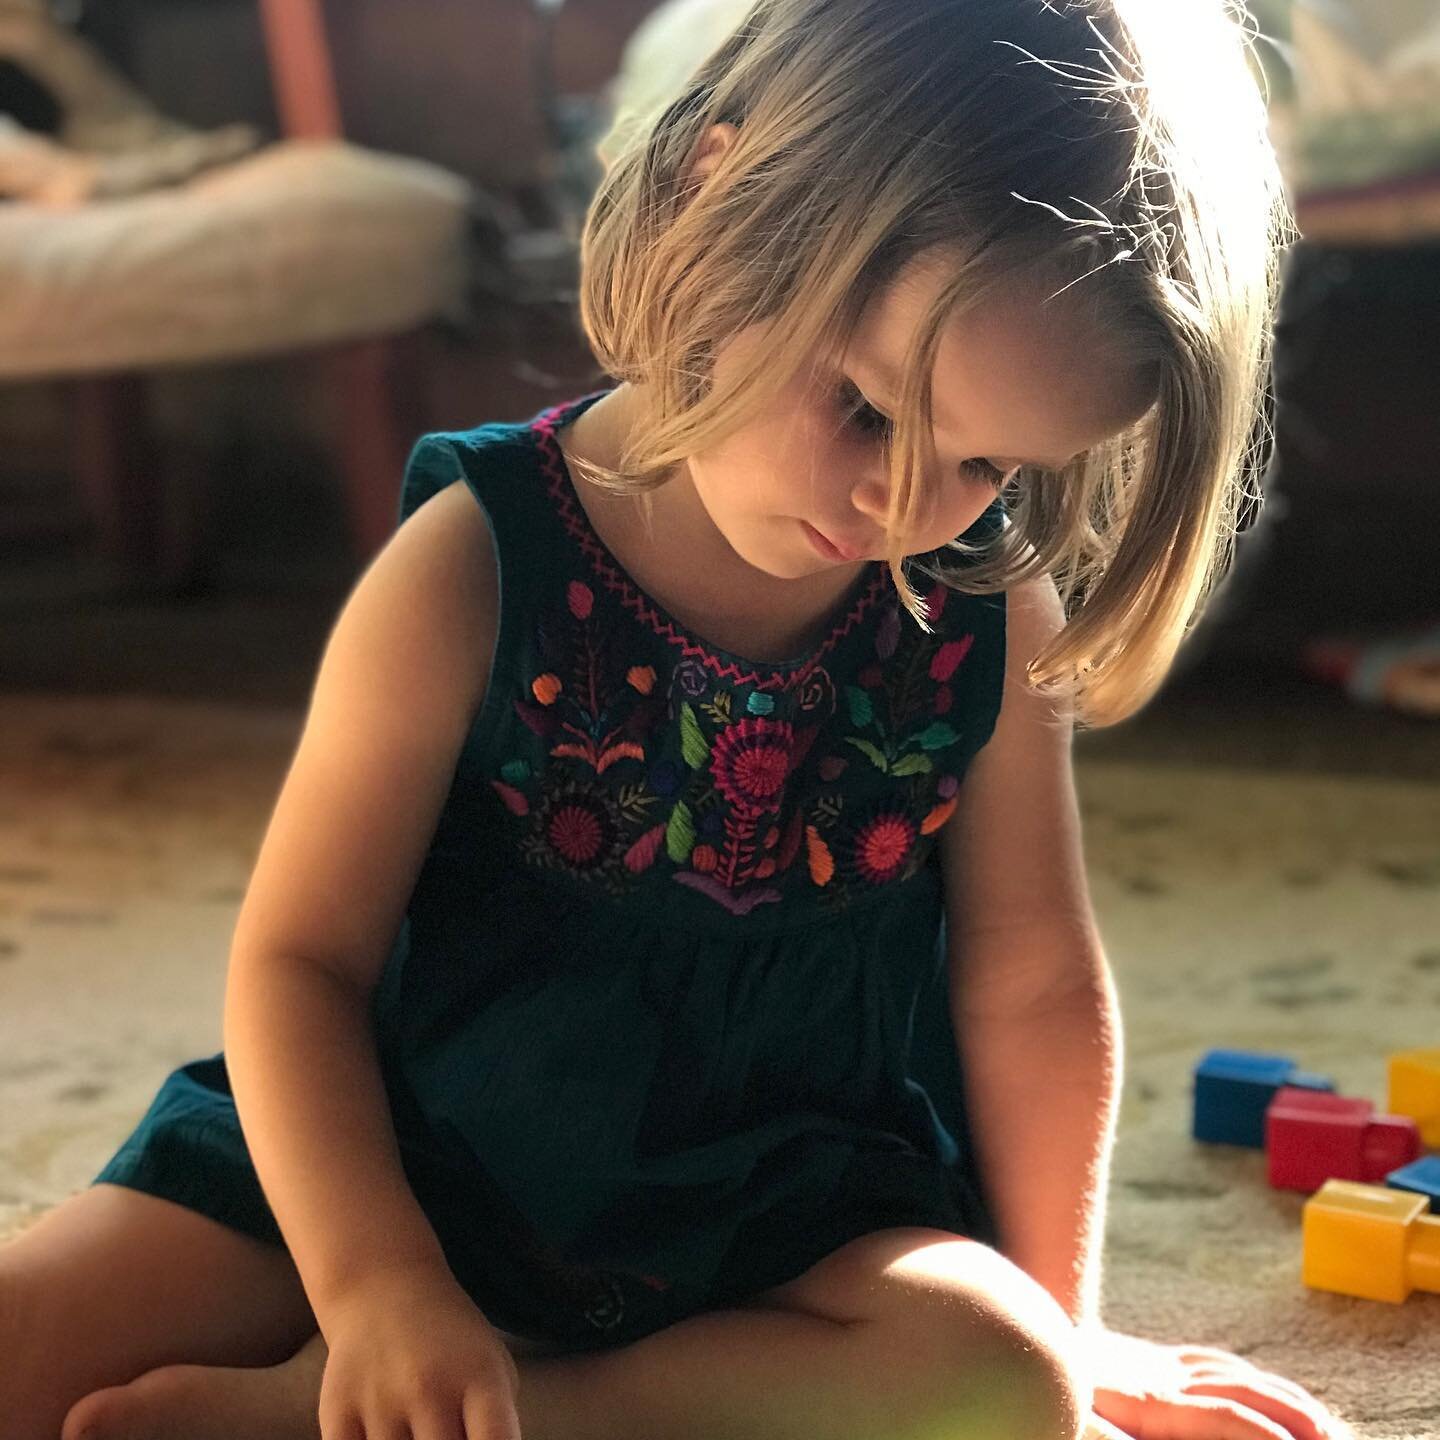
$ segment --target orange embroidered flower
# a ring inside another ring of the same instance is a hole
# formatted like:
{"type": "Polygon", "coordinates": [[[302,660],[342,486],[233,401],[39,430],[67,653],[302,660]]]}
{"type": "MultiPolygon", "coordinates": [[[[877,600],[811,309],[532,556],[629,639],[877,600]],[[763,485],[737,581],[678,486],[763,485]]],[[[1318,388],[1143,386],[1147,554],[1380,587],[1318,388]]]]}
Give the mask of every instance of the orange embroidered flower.
{"type": "Polygon", "coordinates": [[[651,693],[656,679],[656,673],[652,666],[635,666],[630,668],[627,674],[627,682],[642,695],[647,695],[651,693]]]}
{"type": "Polygon", "coordinates": [[[562,684],[558,676],[548,672],[536,678],[531,685],[532,692],[541,705],[551,705],[561,692],[562,684]]]}

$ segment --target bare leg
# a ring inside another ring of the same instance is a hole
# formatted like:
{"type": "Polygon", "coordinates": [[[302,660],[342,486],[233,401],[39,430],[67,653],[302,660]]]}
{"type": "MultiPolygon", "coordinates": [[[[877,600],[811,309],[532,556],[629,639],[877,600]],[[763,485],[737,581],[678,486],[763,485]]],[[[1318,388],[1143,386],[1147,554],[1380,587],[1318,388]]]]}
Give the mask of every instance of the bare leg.
{"type": "MultiPolygon", "coordinates": [[[[580,1355],[518,1357],[520,1429],[526,1440],[752,1440],[1056,1440],[1073,1440],[1076,1431],[1055,1418],[1047,1429],[1045,1396],[1036,1400],[1027,1426],[1017,1411],[1014,1369],[977,1365],[934,1374],[928,1387],[908,1363],[909,1386],[901,1386],[872,1339],[824,1319],[789,1312],[746,1309],[701,1315],[626,1347],[580,1355]],[[968,1369],[969,1385],[956,1384],[961,1369],[968,1369]]],[[[69,1415],[60,1440],[320,1440],[319,1395],[327,1349],[319,1332],[290,1362],[263,1370],[178,1366],[152,1372],[129,1386],[87,1397],[69,1415]]]]}
{"type": "MultiPolygon", "coordinates": [[[[624,1347],[578,1354],[536,1354],[517,1348],[520,1428],[528,1440],[839,1440],[1075,1440],[1088,1405],[1045,1345],[1055,1335],[1023,1288],[1006,1293],[1005,1263],[982,1247],[957,1242],[911,1251],[912,1268],[870,1277],[869,1318],[840,1318],[760,1305],[700,1314],[624,1347]],[[883,1284],[891,1274],[932,1281],[917,1307],[919,1288],[883,1284]],[[974,1261],[963,1284],[957,1284],[957,1259],[974,1261]],[[1040,1324],[1010,1324],[1017,1314],[1041,1317],[1040,1324]],[[929,1273],[919,1262],[926,1253],[934,1257],[929,1273]],[[908,1298],[910,1324],[898,1321],[908,1298]],[[1016,1301],[1014,1312],[1001,1308],[1006,1297],[1016,1301]]],[[[319,1333],[289,1363],[263,1371],[223,1371],[183,1365],[142,1377],[134,1385],[90,1397],[71,1413],[63,1440],[319,1440],[317,1413],[326,1349],[319,1333]]],[[[829,1288],[788,1286],[786,1299],[839,1297],[833,1266],[829,1288]]],[[[864,1272],[851,1267],[847,1285],[864,1272]]]]}
{"type": "Polygon", "coordinates": [[[217,1440],[320,1440],[318,1417],[320,1386],[327,1352],[318,1331],[290,1360],[272,1367],[216,1367],[181,1365],[158,1368],[125,1385],[94,1392],[73,1406],[66,1417],[58,1440],[217,1440]]]}
{"type": "Polygon", "coordinates": [[[928,1355],[901,1331],[885,1336],[878,1323],[838,1324],[822,1317],[782,1310],[745,1309],[704,1313],[616,1351],[516,1360],[520,1375],[519,1419],[526,1440],[794,1440],[1075,1440],[1079,1410],[1017,1357],[1004,1358],[980,1345],[973,1354],[928,1355]]]}
{"type": "Polygon", "coordinates": [[[178,1365],[274,1366],[293,1354],[315,1330],[315,1318],[287,1253],[172,1202],[120,1186],[99,1183],[65,1200],[0,1247],[0,1440],[57,1440],[65,1414],[82,1396],[127,1383],[159,1367],[178,1365]]]}

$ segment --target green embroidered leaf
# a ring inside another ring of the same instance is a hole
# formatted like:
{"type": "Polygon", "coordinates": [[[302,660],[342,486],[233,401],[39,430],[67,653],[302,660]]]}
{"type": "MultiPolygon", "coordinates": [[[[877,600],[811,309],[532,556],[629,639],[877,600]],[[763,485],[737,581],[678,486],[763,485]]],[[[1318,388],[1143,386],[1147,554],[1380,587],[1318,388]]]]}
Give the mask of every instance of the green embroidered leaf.
{"type": "Polygon", "coordinates": [[[682,755],[687,765],[692,769],[701,769],[709,756],[709,748],[702,729],[692,706],[687,702],[682,705],[680,714],[682,755]]]}
{"type": "Polygon", "coordinates": [[[904,756],[891,767],[890,773],[897,776],[906,776],[927,773],[933,770],[933,763],[927,756],[917,753],[912,753],[904,756]]]}
{"type": "Polygon", "coordinates": [[[665,841],[668,855],[676,863],[683,863],[689,856],[696,842],[696,832],[690,809],[684,801],[679,801],[676,805],[666,829],[665,841]]]}
{"type": "Polygon", "coordinates": [[[518,785],[528,779],[531,773],[530,763],[523,759],[515,759],[507,762],[501,766],[501,776],[513,785],[518,785]]]}
{"type": "Polygon", "coordinates": [[[858,737],[846,736],[845,740],[863,753],[884,773],[888,773],[890,767],[886,758],[874,744],[858,737]]]}
{"type": "Polygon", "coordinates": [[[939,749],[951,744],[959,738],[958,732],[947,723],[936,721],[913,738],[926,750],[939,749]]]}
{"type": "Polygon", "coordinates": [[[874,717],[872,702],[868,694],[862,688],[847,685],[844,689],[851,723],[858,727],[870,724],[874,717]]]}

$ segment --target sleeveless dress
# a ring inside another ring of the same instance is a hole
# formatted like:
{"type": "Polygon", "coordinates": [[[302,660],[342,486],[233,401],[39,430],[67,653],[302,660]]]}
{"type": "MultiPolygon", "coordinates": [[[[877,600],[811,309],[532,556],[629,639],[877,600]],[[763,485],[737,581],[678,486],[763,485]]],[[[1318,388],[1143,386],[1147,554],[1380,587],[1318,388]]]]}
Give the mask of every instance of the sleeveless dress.
{"type": "MultiPolygon", "coordinates": [[[[459,479],[487,512],[500,567],[500,614],[493,668],[372,1005],[376,1041],[406,1175],[462,1286],[498,1328],[578,1349],[621,1343],[792,1279],[853,1238],[889,1226],[925,1225],[996,1243],[965,1124],[962,1075],[951,1023],[937,832],[952,812],[967,765],[992,732],[1001,702],[1006,597],[964,595],[916,575],[935,630],[927,636],[903,610],[885,565],[869,565],[814,651],[783,663],[760,663],[705,645],[638,588],[589,525],[554,433],[607,393],[604,389],[517,422],[422,436],[406,465],[400,519],[459,479]]],[[[162,1195],[272,1244],[285,1244],[247,1155],[221,1053],[174,1070],[142,1120],[96,1179],[162,1195]]],[[[998,500],[963,538],[981,540],[1006,522],[998,500]]]]}

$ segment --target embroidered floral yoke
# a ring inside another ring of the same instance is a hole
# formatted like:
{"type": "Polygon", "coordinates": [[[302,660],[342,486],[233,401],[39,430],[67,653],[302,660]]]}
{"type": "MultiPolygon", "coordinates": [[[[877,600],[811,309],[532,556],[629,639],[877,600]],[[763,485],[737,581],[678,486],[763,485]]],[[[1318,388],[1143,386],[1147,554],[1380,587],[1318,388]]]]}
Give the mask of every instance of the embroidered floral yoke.
{"type": "MultiPolygon", "coordinates": [[[[516,423],[424,436],[412,453],[401,500],[402,520],[443,487],[463,479],[487,513],[500,566],[501,616],[491,676],[372,1008],[405,1171],[461,1282],[497,1326],[579,1345],[617,1343],[790,1279],[855,1236],[894,1225],[925,1225],[994,1240],[969,1145],[950,1015],[936,834],[954,809],[967,765],[994,729],[1004,664],[1004,596],[967,596],[918,577],[935,621],[928,636],[903,612],[885,567],[870,565],[812,654],[764,665],[704,645],[637,588],[589,526],[554,435],[605,391],[516,423]]],[[[180,1199],[280,1243],[235,1131],[224,1163],[215,1131],[234,1121],[220,1055],[176,1072],[106,1177],[167,1193],[145,1131],[177,1115],[215,1178],[180,1199]]],[[[1002,519],[998,502],[965,538],[976,539],[1002,519]]]]}

